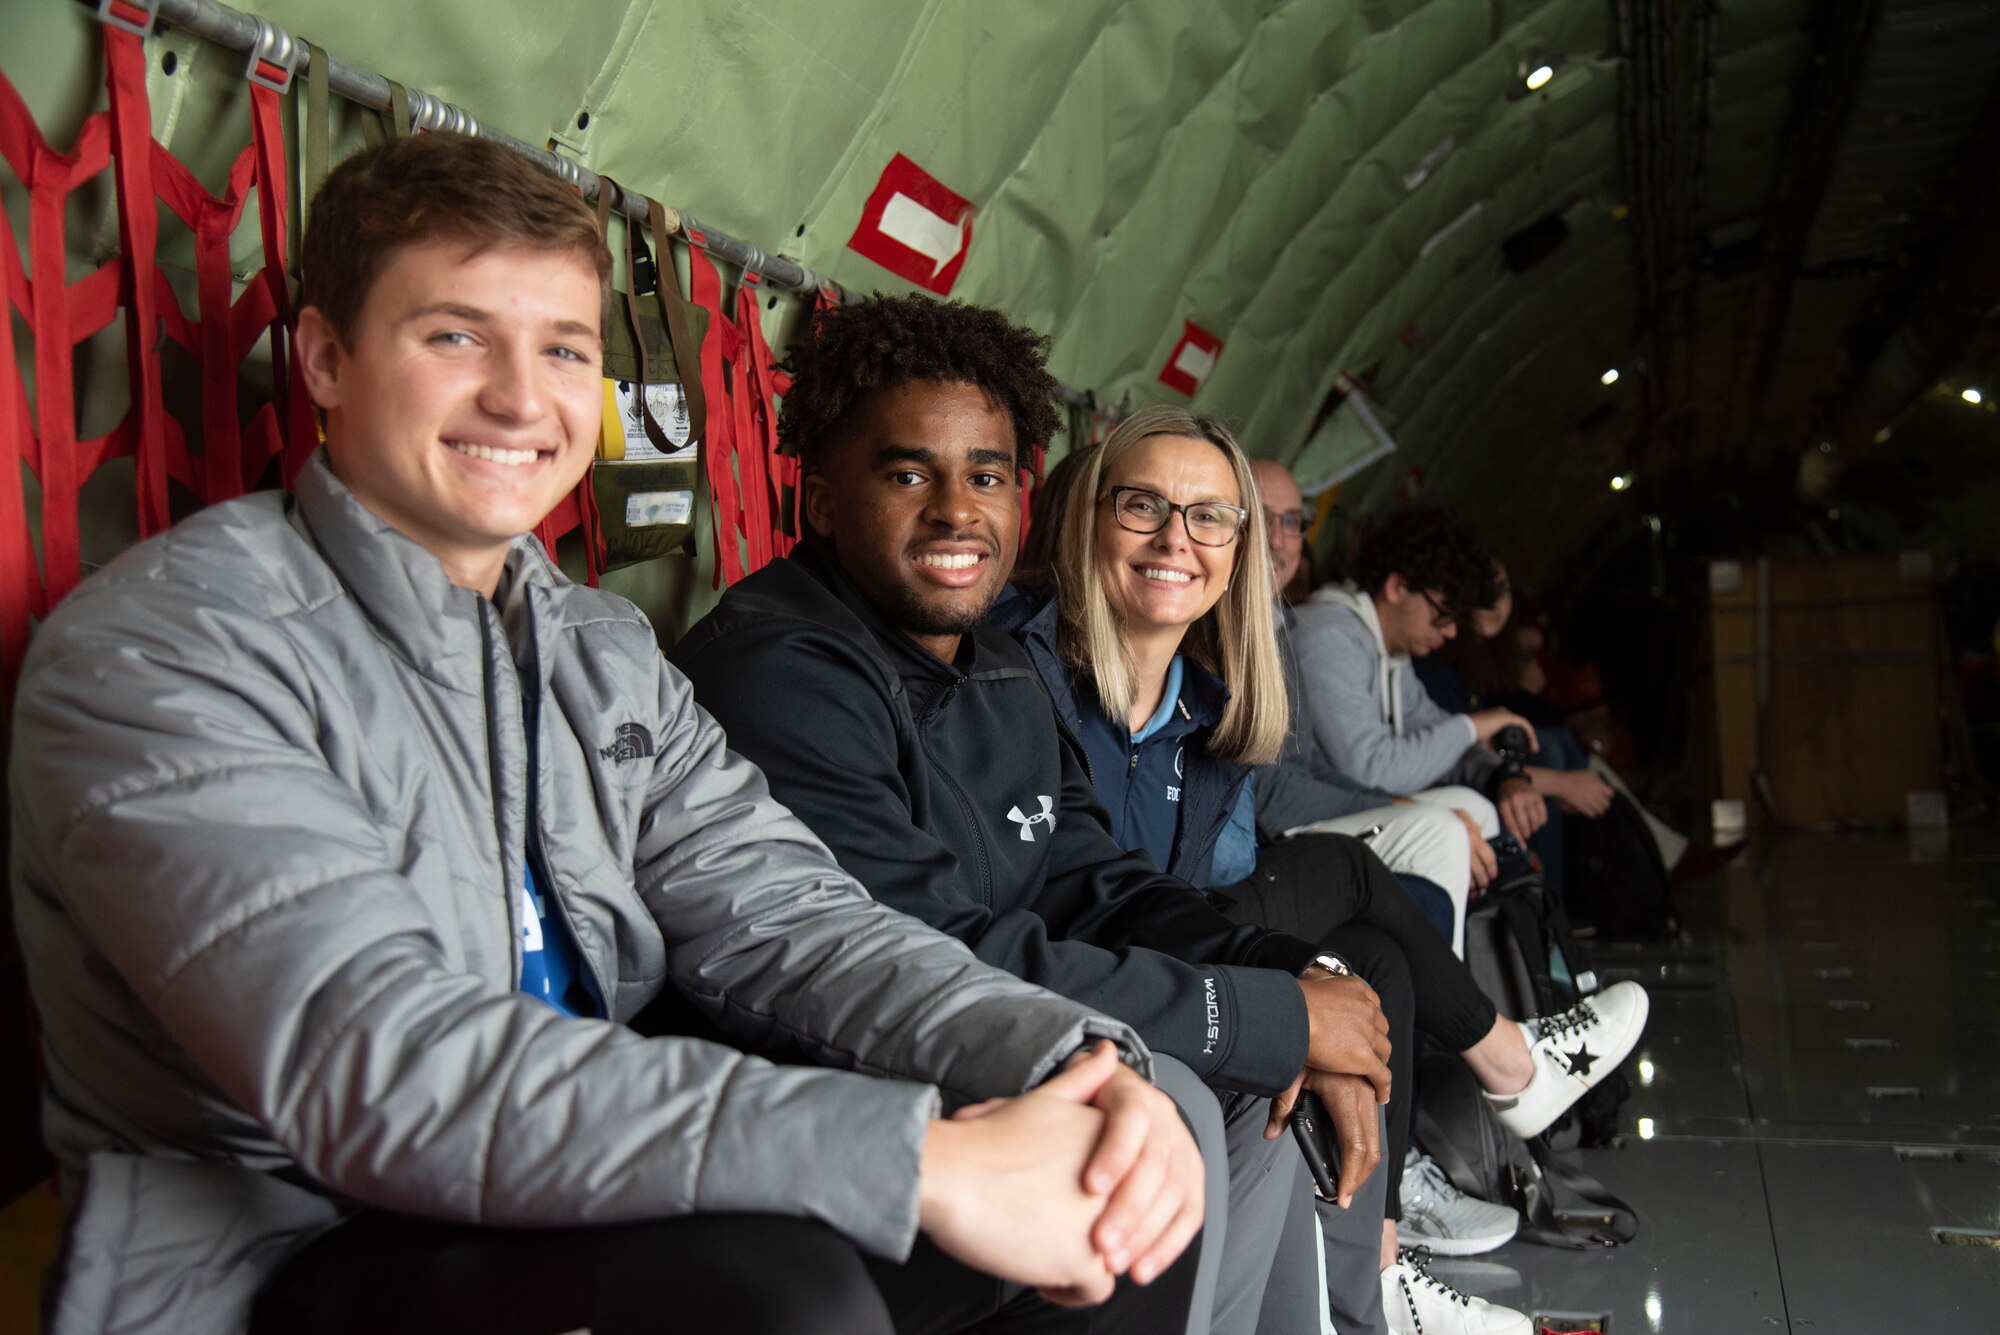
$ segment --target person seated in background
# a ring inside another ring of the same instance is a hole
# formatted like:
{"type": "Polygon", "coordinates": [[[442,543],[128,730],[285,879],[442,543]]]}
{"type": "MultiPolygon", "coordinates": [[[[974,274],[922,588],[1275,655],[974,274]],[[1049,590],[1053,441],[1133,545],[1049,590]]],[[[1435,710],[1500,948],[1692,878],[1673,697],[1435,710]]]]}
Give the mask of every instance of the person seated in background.
{"type": "Polygon", "coordinates": [[[785,359],[793,381],[778,422],[781,442],[801,460],[806,533],[793,553],[737,583],[671,653],[737,750],[763,767],[775,794],[879,900],[963,939],[984,960],[1132,1023],[1160,1058],[1161,1082],[1193,1109],[1222,1091],[1226,1121],[1208,1136],[1212,1233],[1223,1233],[1213,1309],[1218,1330],[1318,1331],[1320,1282],[1310,1229],[1285,1229],[1290,1203],[1305,1191],[1299,1154],[1283,1131],[1302,1080],[1329,1103],[1344,1150],[1337,1191],[1346,1210],[1329,1245],[1336,1318],[1343,1331],[1381,1330],[1375,1259],[1381,1193],[1379,1105],[1390,1093],[1388,1025],[1373,990],[1310,941],[1232,921],[1190,887],[1113,841],[1086,769],[1022,648],[982,620],[1004,588],[1020,543],[1023,469],[1056,429],[1055,382],[1043,366],[1048,341],[993,311],[911,295],[822,310],[785,359]]]}
{"type": "MultiPolygon", "coordinates": [[[[1743,850],[1741,844],[1720,848],[1693,844],[1638,802],[1614,767],[1566,726],[1563,715],[1533,692],[1541,670],[1525,646],[1516,642],[1530,630],[1539,645],[1540,628],[1516,627],[1512,585],[1506,566],[1497,559],[1493,563],[1498,592],[1495,601],[1476,610],[1470,621],[1471,634],[1452,638],[1440,651],[1413,660],[1413,667],[1430,698],[1447,711],[1468,714],[1489,706],[1513,709],[1535,725],[1541,766],[1569,773],[1588,771],[1631,805],[1643,821],[1665,867],[1679,880],[1708,875],[1743,850]]],[[[1560,894],[1563,884],[1563,840],[1557,836],[1558,820],[1553,816],[1531,843],[1543,865],[1547,884],[1560,894]]]]}
{"type": "Polygon", "coordinates": [[[1251,875],[1233,885],[1213,878],[1213,849],[1256,765],[1278,748],[1287,704],[1271,619],[1271,569],[1247,457],[1221,422],[1174,407],[1150,407],[1121,422],[1103,444],[1067,456],[1042,491],[1019,588],[993,614],[1027,649],[1064,718],[1081,737],[1116,839],[1201,888],[1226,915],[1311,939],[1339,955],[1377,989],[1391,1018],[1390,1178],[1380,1255],[1384,1309],[1393,1331],[1528,1330],[1527,1318],[1426,1282],[1403,1244],[1459,1256],[1492,1249],[1514,1235],[1515,1212],[1457,1194],[1437,1167],[1408,1147],[1413,1024],[1465,1059],[1510,1130],[1536,1135],[1616,1064],[1573,1071],[1566,1053],[1584,1045],[1625,1056],[1643,1028],[1647,997],[1635,983],[1620,983],[1593,1000],[1591,1014],[1558,1018],[1545,1035],[1502,1017],[1367,845],[1346,835],[1304,835],[1266,850],[1251,875]],[[1413,1191],[1407,1225],[1399,1230],[1399,1179],[1406,1152],[1413,1191]]]}
{"type": "MultiPolygon", "coordinates": [[[[892,1309],[926,1311],[895,1329],[952,1330],[988,1315],[1006,1280],[1070,1305],[1104,1300],[1129,1264],[1159,1276],[1186,1243],[1202,1183],[1171,1166],[1194,1150],[1170,1103],[1139,1076],[1150,1056],[1129,1027],[979,962],[960,943],[877,903],[771,795],[659,655],[652,627],[623,599],[568,583],[528,533],[582,477],[598,441],[610,267],[592,212],[549,170],[494,142],[434,132],[355,154],[327,176],[307,226],[297,352],[326,433],[290,495],[268,492],[214,506],[129,551],[81,586],[39,628],[20,686],[12,770],[13,898],[47,1055],[46,1135],[61,1161],[67,1238],[46,1302],[50,1332],[599,1331],[888,1332],[892,1309]],[[626,1023],[667,991],[688,996],[731,1042],[643,1036],[626,1023]],[[921,1233],[949,1264],[899,1266],[921,1233]],[[940,1094],[971,1110],[943,1120],[940,1094]]],[[[1099,1309],[1143,1330],[1183,1321],[1188,1291],[1165,1283],[1099,1309]]]]}
{"type": "MultiPolygon", "coordinates": [[[[1278,759],[1258,769],[1254,786],[1254,822],[1238,821],[1223,835],[1224,859],[1237,867],[1254,854],[1254,830],[1260,828],[1280,837],[1308,833],[1367,835],[1372,849],[1392,870],[1436,887],[1449,897],[1449,937],[1454,953],[1463,957],[1465,917],[1470,899],[1496,876],[1497,858],[1487,839],[1497,827],[1497,815],[1484,795],[1466,788],[1441,789],[1419,802],[1392,790],[1357,783],[1328,758],[1314,729],[1303,724],[1300,665],[1295,640],[1299,612],[1292,606],[1280,606],[1275,627],[1285,679],[1289,731],[1278,759]]],[[[1265,524],[1274,589],[1290,588],[1304,562],[1305,502],[1291,473],[1273,460],[1254,460],[1252,471],[1265,524]]]]}
{"type": "Polygon", "coordinates": [[[1491,559],[1494,597],[1471,611],[1462,627],[1466,633],[1452,635],[1436,651],[1411,658],[1411,668],[1431,702],[1448,713],[1470,716],[1483,708],[1507,709],[1522,716],[1535,731],[1537,768],[1574,776],[1570,803],[1558,803],[1526,842],[1541,864],[1546,886],[1560,898],[1565,887],[1565,806],[1583,816],[1597,816],[1610,805],[1610,787],[1591,770],[1588,753],[1546,705],[1512,688],[1520,673],[1510,632],[1513,612],[1512,586],[1504,563],[1491,559]]]}
{"type": "Polygon", "coordinates": [[[1362,542],[1356,558],[1356,586],[1326,586],[1299,610],[1293,638],[1301,667],[1299,705],[1322,754],[1351,779],[1483,815],[1485,809],[1467,802],[1467,793],[1489,795],[1498,823],[1480,822],[1488,839],[1504,830],[1525,844],[1547,820],[1546,798],[1571,811],[1595,816],[1609,804],[1608,790],[1593,776],[1528,765],[1521,774],[1509,774],[1489,744],[1505,727],[1520,727],[1534,749],[1533,725],[1513,710],[1492,708],[1465,714],[1449,713],[1431,701],[1411,667],[1411,660],[1432,652],[1456,635],[1460,620],[1498,598],[1491,558],[1467,524],[1439,509],[1415,508],[1394,513],[1362,542]]]}

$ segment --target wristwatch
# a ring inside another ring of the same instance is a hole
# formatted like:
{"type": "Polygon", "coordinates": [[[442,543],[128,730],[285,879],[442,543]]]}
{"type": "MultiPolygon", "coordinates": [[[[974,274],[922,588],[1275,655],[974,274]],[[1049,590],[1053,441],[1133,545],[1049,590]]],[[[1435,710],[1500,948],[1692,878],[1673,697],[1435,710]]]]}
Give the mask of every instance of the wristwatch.
{"type": "Polygon", "coordinates": [[[1314,956],[1300,976],[1304,977],[1316,968],[1321,969],[1333,976],[1350,976],[1352,971],[1345,961],[1336,955],[1329,953],[1321,953],[1314,956]]]}

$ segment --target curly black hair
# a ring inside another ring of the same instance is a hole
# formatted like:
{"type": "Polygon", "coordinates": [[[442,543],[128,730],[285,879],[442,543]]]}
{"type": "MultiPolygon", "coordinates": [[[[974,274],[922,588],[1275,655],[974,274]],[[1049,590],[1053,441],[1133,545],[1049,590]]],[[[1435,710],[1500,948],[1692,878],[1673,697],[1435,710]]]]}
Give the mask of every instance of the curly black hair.
{"type": "Polygon", "coordinates": [[[1494,604],[1500,592],[1492,554],[1471,526],[1443,509],[1419,507],[1396,512],[1362,541],[1353,566],[1357,583],[1369,593],[1379,594],[1389,574],[1400,574],[1411,589],[1440,592],[1449,610],[1462,614],[1494,604]]]}
{"type": "Polygon", "coordinates": [[[914,381],[976,384],[1009,413],[1022,467],[1053,437],[1061,421],[1056,405],[1057,382],[1044,367],[1051,339],[1010,322],[1000,311],[921,295],[887,296],[878,294],[860,303],[817,311],[807,332],[789,350],[781,365],[794,379],[782,402],[778,425],[780,448],[795,454],[807,472],[817,470],[825,450],[868,394],[914,381]]]}

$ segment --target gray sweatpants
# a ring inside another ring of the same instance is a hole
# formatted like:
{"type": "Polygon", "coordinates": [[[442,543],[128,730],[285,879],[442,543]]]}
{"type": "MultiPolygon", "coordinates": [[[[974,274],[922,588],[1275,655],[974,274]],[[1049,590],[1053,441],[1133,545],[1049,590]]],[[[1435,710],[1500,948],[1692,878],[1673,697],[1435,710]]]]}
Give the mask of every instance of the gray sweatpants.
{"type": "MultiPolygon", "coordinates": [[[[1204,1160],[1208,1208],[1188,1328],[1189,1335],[1211,1330],[1221,1335],[1318,1335],[1321,1329],[1318,1242],[1313,1226],[1311,1182],[1291,1135],[1266,1140],[1269,1099],[1209,1090],[1182,1063],[1155,1053],[1155,1078],[1188,1118],[1204,1160]]],[[[1366,1181],[1349,1212],[1326,1205],[1327,1290],[1339,1335],[1387,1335],[1380,1312],[1379,1257],[1385,1175],[1380,1168],[1366,1181]]]]}
{"type": "MultiPolygon", "coordinates": [[[[1348,1210],[1316,1199],[1301,1160],[1303,1191],[1294,1195],[1265,1299],[1269,1331],[1321,1330],[1317,1304],[1321,1292],[1318,1259],[1323,1235],[1326,1308],[1334,1335],[1389,1335],[1381,1303],[1380,1260],[1387,1176],[1385,1159],[1365,1180],[1348,1210]],[[1313,1314],[1309,1326],[1274,1324],[1295,1321],[1300,1304],[1311,1304],[1313,1314]]],[[[1387,1144],[1386,1113],[1382,1143],[1387,1144]]]]}

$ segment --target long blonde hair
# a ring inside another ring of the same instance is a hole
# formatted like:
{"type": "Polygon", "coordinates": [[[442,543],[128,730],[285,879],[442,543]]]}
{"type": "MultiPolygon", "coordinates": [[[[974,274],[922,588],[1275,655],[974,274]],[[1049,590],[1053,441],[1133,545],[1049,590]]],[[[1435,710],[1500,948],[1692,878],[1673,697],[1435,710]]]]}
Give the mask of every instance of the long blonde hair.
{"type": "Polygon", "coordinates": [[[1061,514],[1048,519],[1057,529],[1047,571],[1056,586],[1061,616],[1059,650],[1070,667],[1090,675],[1100,704],[1114,719],[1128,715],[1135,695],[1134,668],[1098,572],[1095,545],[1097,514],[1106,475],[1120,455],[1150,437],[1166,435],[1210,441],[1227,457],[1248,517],[1237,539],[1235,570],[1221,599],[1184,635],[1182,650],[1220,678],[1231,692],[1209,746],[1218,757],[1251,764],[1268,764],[1280,754],[1288,724],[1288,700],[1274,627],[1272,577],[1264,518],[1246,455],[1232,433],[1218,420],[1168,405],[1144,408],[1118,425],[1104,442],[1065,459],[1067,494],[1061,514]]]}

